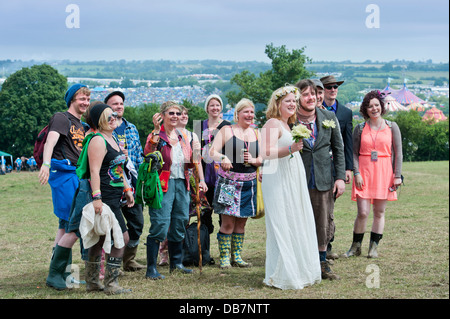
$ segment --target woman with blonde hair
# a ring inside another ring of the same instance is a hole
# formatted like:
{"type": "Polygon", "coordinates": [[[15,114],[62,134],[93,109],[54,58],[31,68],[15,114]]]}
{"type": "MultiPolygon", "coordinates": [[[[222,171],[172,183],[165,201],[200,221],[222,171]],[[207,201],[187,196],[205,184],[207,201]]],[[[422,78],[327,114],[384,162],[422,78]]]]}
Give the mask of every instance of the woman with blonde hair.
{"type": "Polygon", "coordinates": [[[220,254],[220,268],[227,268],[231,266],[249,267],[252,265],[244,261],[241,256],[244,238],[246,220],[256,215],[256,190],[257,180],[256,171],[263,161],[260,155],[259,134],[252,126],[255,113],[254,103],[247,99],[243,99],[235,106],[235,118],[236,124],[222,127],[215,138],[210,151],[210,156],[220,164],[213,203],[214,212],[221,215],[221,226],[217,235],[220,254]]]}
{"type": "MultiPolygon", "coordinates": [[[[117,115],[110,107],[104,104],[98,104],[91,107],[89,115],[90,121],[97,133],[90,139],[87,150],[88,154],[90,177],[93,201],[93,207],[96,214],[102,214],[103,207],[103,203],[108,205],[117,220],[122,231],[125,245],[129,242],[129,238],[125,220],[121,211],[121,205],[120,201],[123,193],[125,194],[129,208],[134,205],[134,198],[132,190],[123,175],[125,161],[126,157],[121,150],[116,139],[113,136],[113,132],[117,125],[116,121],[117,115]]],[[[89,260],[87,263],[87,287],[88,291],[103,290],[107,294],[117,294],[129,292],[132,290],[121,288],[118,283],[118,279],[122,262],[124,247],[119,249],[114,246],[111,247],[111,252],[107,258],[106,265],[104,283],[104,288],[99,282],[100,267],[102,248],[105,236],[101,236],[100,242],[89,248],[89,260]]]]}
{"type": "Polygon", "coordinates": [[[285,289],[299,289],[321,282],[321,271],[317,246],[314,216],[309,196],[304,165],[299,152],[304,148],[302,140],[295,142],[292,136],[290,125],[296,122],[296,115],[300,92],[296,87],[288,85],[278,89],[273,92],[266,111],[267,121],[262,130],[262,155],[264,159],[264,166],[262,178],[262,187],[264,203],[267,238],[266,239],[266,259],[264,283],[269,286],[285,289]]]}

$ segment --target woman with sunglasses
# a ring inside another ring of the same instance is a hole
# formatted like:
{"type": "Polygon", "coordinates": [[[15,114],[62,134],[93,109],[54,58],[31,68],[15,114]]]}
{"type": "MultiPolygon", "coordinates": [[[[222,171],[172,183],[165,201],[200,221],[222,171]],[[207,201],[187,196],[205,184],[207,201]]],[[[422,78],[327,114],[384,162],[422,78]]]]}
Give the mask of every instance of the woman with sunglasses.
{"type": "MultiPolygon", "coordinates": [[[[181,110],[182,110],[180,118],[179,116],[178,128],[183,137],[183,141],[191,146],[193,154],[193,159],[195,163],[200,165],[200,145],[199,140],[197,134],[186,129],[186,126],[189,120],[188,109],[182,105],[180,105],[181,110]]],[[[160,254],[160,261],[158,265],[163,266],[168,264],[167,237],[160,245],[159,256],[160,254]]],[[[206,192],[208,188],[205,182],[202,166],[198,165],[198,173],[200,189],[202,189],[202,192],[206,192]]],[[[190,215],[195,214],[195,203],[191,202],[190,207],[190,215]]],[[[195,194],[196,187],[192,187],[190,195],[195,194]]]]}
{"type": "Polygon", "coordinates": [[[252,265],[244,261],[241,256],[243,245],[246,222],[248,218],[256,215],[257,169],[262,163],[262,158],[259,151],[259,135],[253,125],[255,108],[253,102],[244,98],[238,102],[235,108],[234,119],[236,123],[230,126],[224,126],[217,134],[210,150],[210,155],[215,161],[220,162],[219,172],[213,202],[214,212],[221,215],[221,226],[217,235],[220,255],[220,268],[227,268],[231,266],[248,267],[252,265]]]}
{"type": "Polygon", "coordinates": [[[149,207],[150,222],[151,224],[147,238],[147,268],[146,277],[154,280],[165,278],[156,269],[160,243],[167,238],[170,268],[170,272],[177,270],[185,274],[189,274],[193,271],[184,267],[182,263],[183,251],[183,242],[185,234],[185,228],[189,219],[189,206],[190,202],[189,187],[189,168],[193,167],[191,147],[189,143],[185,143],[182,135],[177,128],[183,109],[175,102],[169,101],[162,104],[159,113],[154,114],[153,119],[154,129],[148,136],[144,150],[144,154],[160,151],[164,162],[159,174],[162,188],[164,194],[160,209],[149,207]]]}
{"type": "MultiPolygon", "coordinates": [[[[134,205],[134,198],[133,193],[123,176],[124,164],[126,159],[117,142],[113,137],[113,132],[117,125],[116,121],[117,115],[110,107],[104,104],[96,104],[89,110],[89,121],[97,133],[91,138],[87,147],[91,188],[92,190],[93,205],[95,213],[101,215],[103,210],[103,204],[106,204],[112,211],[122,231],[125,245],[128,243],[129,238],[125,220],[122,214],[120,201],[123,193],[125,194],[129,208],[134,205]]],[[[99,278],[102,249],[105,238],[105,236],[101,236],[99,241],[93,246],[89,248],[89,260],[86,264],[87,266],[86,273],[87,291],[103,290],[107,294],[118,294],[130,292],[131,290],[120,287],[118,282],[124,249],[125,246],[119,249],[114,246],[111,247],[111,251],[107,259],[104,281],[104,287],[99,283],[99,278]]]]}

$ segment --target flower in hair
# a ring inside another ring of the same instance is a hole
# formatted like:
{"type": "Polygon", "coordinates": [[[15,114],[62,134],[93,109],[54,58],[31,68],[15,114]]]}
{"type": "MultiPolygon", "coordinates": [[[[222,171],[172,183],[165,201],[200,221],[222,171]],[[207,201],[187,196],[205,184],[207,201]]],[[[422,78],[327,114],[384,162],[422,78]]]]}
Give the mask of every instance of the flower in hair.
{"type": "Polygon", "coordinates": [[[293,86],[284,86],[286,87],[279,88],[275,93],[276,98],[277,100],[286,95],[292,93],[295,95],[296,99],[300,98],[299,97],[299,91],[297,87],[293,86]]]}

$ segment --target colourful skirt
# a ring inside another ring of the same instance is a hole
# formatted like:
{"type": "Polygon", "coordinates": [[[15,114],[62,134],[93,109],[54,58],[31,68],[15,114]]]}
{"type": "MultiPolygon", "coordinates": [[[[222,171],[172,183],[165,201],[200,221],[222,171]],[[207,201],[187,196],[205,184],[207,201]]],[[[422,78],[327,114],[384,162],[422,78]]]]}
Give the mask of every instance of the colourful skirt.
{"type": "Polygon", "coordinates": [[[214,212],[218,214],[222,214],[240,218],[247,218],[256,216],[257,206],[257,184],[256,173],[246,173],[226,172],[220,169],[219,170],[219,174],[216,181],[213,205],[214,212]],[[226,205],[219,202],[219,197],[222,185],[229,185],[234,186],[233,189],[234,194],[233,199],[230,205],[226,205]]]}

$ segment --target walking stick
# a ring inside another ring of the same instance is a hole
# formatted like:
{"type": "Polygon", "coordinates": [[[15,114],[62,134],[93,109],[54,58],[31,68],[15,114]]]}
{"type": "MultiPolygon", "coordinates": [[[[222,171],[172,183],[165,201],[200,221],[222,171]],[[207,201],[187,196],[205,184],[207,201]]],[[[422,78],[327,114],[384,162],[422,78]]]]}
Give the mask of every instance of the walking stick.
{"type": "Polygon", "coordinates": [[[196,182],[196,201],[197,221],[197,238],[198,242],[199,260],[199,265],[200,275],[202,272],[202,252],[200,236],[201,215],[201,210],[200,208],[201,204],[200,197],[199,182],[200,184],[199,176],[198,163],[194,163],[195,167],[194,173],[194,177],[196,182]]]}

